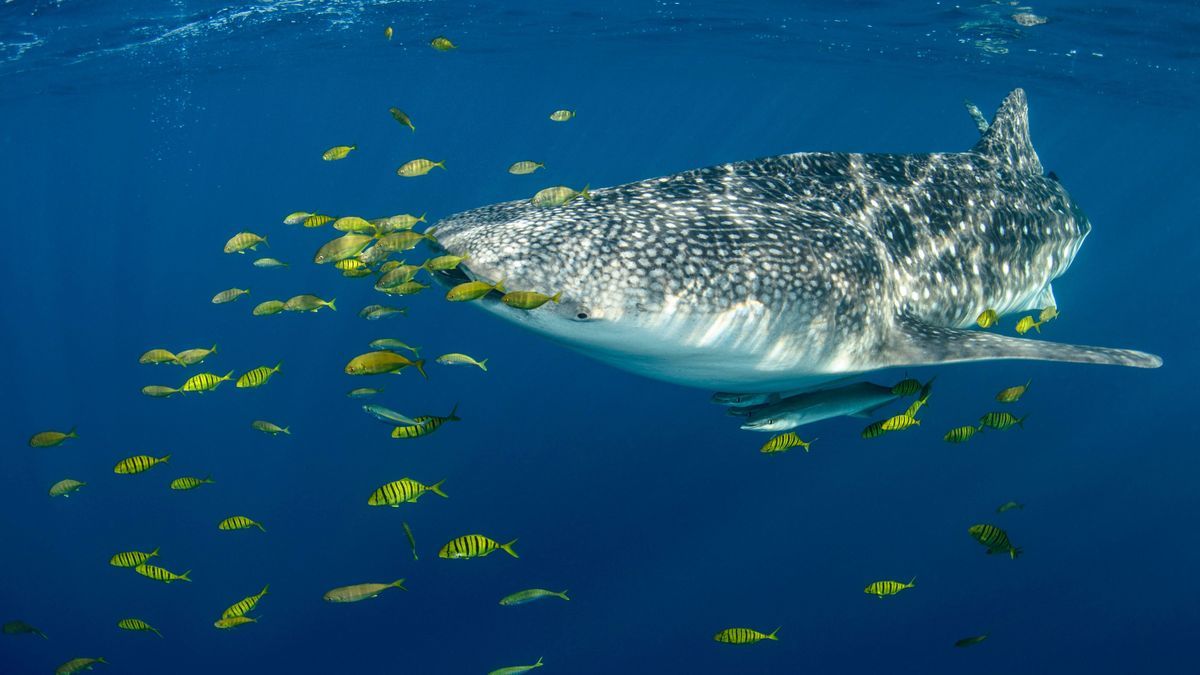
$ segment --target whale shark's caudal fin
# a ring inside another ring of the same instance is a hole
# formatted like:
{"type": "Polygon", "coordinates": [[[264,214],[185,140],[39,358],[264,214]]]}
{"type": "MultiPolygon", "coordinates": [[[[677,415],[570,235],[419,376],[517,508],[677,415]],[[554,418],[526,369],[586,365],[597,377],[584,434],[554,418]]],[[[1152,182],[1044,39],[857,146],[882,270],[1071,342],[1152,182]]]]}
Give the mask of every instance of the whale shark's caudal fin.
{"type": "Polygon", "coordinates": [[[897,320],[895,335],[886,348],[887,366],[910,366],[960,362],[1006,359],[1039,360],[1126,366],[1144,368],[1156,368],[1162,366],[1162,359],[1156,355],[1130,350],[1074,345],[1011,337],[971,330],[964,330],[931,326],[915,319],[903,317],[897,320]]]}
{"type": "Polygon", "coordinates": [[[980,140],[971,150],[976,153],[988,155],[1007,165],[1015,172],[1042,174],[1043,168],[1030,140],[1028,120],[1028,108],[1025,92],[1019,88],[1012,91],[1005,99],[998,110],[991,124],[980,140]]]}

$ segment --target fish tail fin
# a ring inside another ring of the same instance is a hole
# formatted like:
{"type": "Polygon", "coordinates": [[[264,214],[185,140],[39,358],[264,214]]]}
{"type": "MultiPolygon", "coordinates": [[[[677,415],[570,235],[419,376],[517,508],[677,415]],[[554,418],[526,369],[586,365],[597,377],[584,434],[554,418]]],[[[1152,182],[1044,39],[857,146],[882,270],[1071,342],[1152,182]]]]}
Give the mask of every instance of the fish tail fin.
{"type": "Polygon", "coordinates": [[[1023,429],[1023,424],[1029,415],[1027,414],[1017,420],[1017,425],[1023,429]]]}
{"type": "Polygon", "coordinates": [[[500,548],[514,558],[519,558],[518,554],[514,551],[512,547],[517,541],[517,539],[514,539],[504,544],[502,544],[500,548]]]}
{"type": "Polygon", "coordinates": [[[543,657],[541,656],[540,655],[535,664],[533,664],[533,667],[539,667],[543,665],[543,657]]]}
{"type": "Polygon", "coordinates": [[[260,593],[259,596],[265,596],[267,593],[269,588],[269,584],[266,584],[260,593]]]}
{"type": "Polygon", "coordinates": [[[282,364],[282,360],[273,367],[272,372],[277,373],[279,372],[282,364]]]}
{"type": "Polygon", "coordinates": [[[461,421],[461,418],[457,416],[457,411],[458,403],[456,403],[447,417],[448,420],[455,421],[461,421]]]}
{"type": "Polygon", "coordinates": [[[890,341],[887,361],[878,366],[911,366],[1005,359],[1017,359],[1117,365],[1141,368],[1159,368],[1162,364],[1161,357],[1139,351],[1058,343],[1005,336],[977,331],[932,326],[910,316],[899,316],[895,324],[895,332],[890,341]]]}
{"type": "Polygon", "coordinates": [[[231,380],[234,372],[233,370],[232,370],[228,372],[221,378],[221,381],[231,380]]]}
{"type": "Polygon", "coordinates": [[[487,364],[488,359],[485,358],[484,360],[477,362],[479,363],[479,367],[485,372],[487,372],[486,362],[487,364]]]}
{"type": "Polygon", "coordinates": [[[167,454],[159,460],[159,462],[164,463],[168,462],[171,457],[171,454],[167,454]]]}
{"type": "Polygon", "coordinates": [[[78,438],[76,427],[72,426],[66,435],[66,438],[78,438]]]}
{"type": "Polygon", "coordinates": [[[155,628],[151,627],[150,629],[157,637],[161,638],[163,637],[161,633],[155,628]]]}
{"type": "Polygon", "coordinates": [[[777,635],[778,631],[782,628],[780,626],[766,636],[766,639],[774,640],[778,641],[777,635]]]}
{"type": "Polygon", "coordinates": [[[177,580],[183,580],[189,582],[193,582],[189,575],[192,570],[188,570],[183,573],[177,576],[177,580]]]}
{"type": "Polygon", "coordinates": [[[390,584],[391,587],[399,588],[399,589],[407,591],[408,589],[403,586],[404,578],[402,578],[395,581],[390,584]]]}
{"type": "Polygon", "coordinates": [[[210,484],[215,482],[212,478],[211,474],[209,474],[204,477],[201,482],[205,483],[210,484]]]}
{"type": "Polygon", "coordinates": [[[156,547],[153,551],[148,554],[148,558],[156,557],[159,556],[160,548],[161,547],[156,547]]]}
{"type": "Polygon", "coordinates": [[[265,237],[262,237],[262,243],[266,244],[269,248],[269,244],[267,240],[267,237],[263,236],[265,237]]]}
{"type": "Polygon", "coordinates": [[[498,292],[503,293],[507,292],[504,286],[504,281],[500,280],[493,286],[494,290],[498,292]]]}
{"type": "Polygon", "coordinates": [[[561,297],[561,291],[560,291],[551,296],[550,300],[556,304],[560,303],[561,297]]]}
{"type": "Polygon", "coordinates": [[[1009,549],[1011,559],[1015,559],[1019,557],[1023,553],[1023,549],[1019,547],[1010,547],[1010,551],[1009,549]]]}
{"type": "Polygon", "coordinates": [[[290,430],[290,426],[286,427],[284,427],[282,431],[285,435],[291,435],[290,430]]]}
{"type": "Polygon", "coordinates": [[[430,486],[429,485],[429,490],[440,496],[444,498],[448,498],[448,495],[442,491],[441,486],[445,481],[445,478],[430,486]]]}
{"type": "Polygon", "coordinates": [[[256,522],[252,523],[261,531],[265,533],[265,527],[260,523],[256,522]]]}
{"type": "Polygon", "coordinates": [[[334,311],[338,311],[335,305],[336,299],[337,298],[333,298],[327,303],[326,303],[329,308],[334,311]]]}
{"type": "Polygon", "coordinates": [[[587,200],[591,201],[592,196],[589,190],[590,184],[586,184],[580,192],[580,195],[587,200]]]}
{"type": "Polygon", "coordinates": [[[916,576],[912,577],[909,583],[908,582],[908,586],[913,587],[915,587],[916,576]]]}
{"type": "Polygon", "coordinates": [[[106,661],[104,657],[99,657],[95,660],[100,663],[108,664],[109,662],[106,661]]]}
{"type": "Polygon", "coordinates": [[[445,163],[444,159],[443,161],[435,162],[432,166],[437,167],[444,169],[442,170],[445,170],[445,163]]]}
{"type": "Polygon", "coordinates": [[[422,213],[421,216],[416,219],[416,222],[421,223],[426,222],[426,217],[427,213],[422,213]]]}
{"type": "Polygon", "coordinates": [[[570,599],[567,595],[568,591],[567,589],[563,589],[565,590],[556,594],[556,595],[562,599],[566,601],[569,601],[570,599]]]}
{"type": "Polygon", "coordinates": [[[428,379],[427,374],[424,369],[425,359],[419,359],[412,363],[414,366],[422,376],[424,379],[428,379]]]}
{"type": "Polygon", "coordinates": [[[40,630],[35,630],[34,632],[41,637],[48,640],[48,637],[45,633],[40,630]]]}
{"type": "Polygon", "coordinates": [[[217,351],[217,344],[214,343],[210,350],[209,349],[210,353],[216,353],[217,351]]]}

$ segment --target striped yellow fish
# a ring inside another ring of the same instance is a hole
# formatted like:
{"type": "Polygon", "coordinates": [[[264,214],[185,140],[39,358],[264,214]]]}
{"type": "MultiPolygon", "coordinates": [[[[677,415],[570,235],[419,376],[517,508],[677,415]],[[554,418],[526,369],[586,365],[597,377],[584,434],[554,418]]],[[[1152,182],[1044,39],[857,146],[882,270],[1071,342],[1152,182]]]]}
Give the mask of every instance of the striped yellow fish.
{"type": "Polygon", "coordinates": [[[408,591],[403,585],[404,579],[399,579],[390,583],[365,583],[335,588],[324,594],[324,598],[327,602],[342,603],[356,602],[377,597],[382,592],[390,588],[397,588],[408,591]]]}
{"type": "Polygon", "coordinates": [[[141,391],[143,395],[159,398],[164,398],[180,392],[180,389],[159,385],[146,385],[141,391]]]}
{"type": "Polygon", "coordinates": [[[118,474],[129,475],[141,473],[146,471],[160,463],[166,463],[172,455],[168,454],[160,458],[156,458],[148,455],[137,455],[126,458],[118,462],[114,467],[114,473],[118,474]]]}
{"type": "Polygon", "coordinates": [[[1015,329],[1018,334],[1024,334],[1032,329],[1039,333],[1040,333],[1040,327],[1042,324],[1034,320],[1033,316],[1025,316],[1020,319],[1016,325],[1015,329]]]}
{"type": "Polygon", "coordinates": [[[120,552],[114,555],[110,560],[110,565],[115,567],[128,568],[134,568],[145,563],[146,561],[159,555],[159,548],[155,548],[154,550],[148,553],[133,551],[120,552]]]}
{"type": "Polygon", "coordinates": [[[913,378],[906,378],[894,385],[891,390],[891,393],[900,396],[908,396],[916,394],[921,388],[921,383],[917,380],[913,378]]]}
{"type": "Polygon", "coordinates": [[[408,161],[396,170],[397,174],[404,177],[415,177],[425,175],[434,167],[445,169],[444,161],[439,161],[435,162],[426,158],[419,158],[408,161]]]}
{"type": "Polygon", "coordinates": [[[993,428],[999,430],[1006,430],[1015,425],[1023,428],[1023,423],[1028,415],[1018,418],[1006,411],[1004,412],[988,412],[980,418],[979,429],[981,430],[985,427],[993,428]]]}
{"type": "Polygon", "coordinates": [[[235,301],[244,295],[249,294],[249,289],[230,288],[214,295],[211,301],[214,304],[222,304],[235,301]]]}
{"type": "Polygon", "coordinates": [[[233,371],[230,371],[223,376],[218,376],[212,373],[200,373],[189,378],[180,389],[184,392],[192,392],[201,393],[214,390],[218,387],[221,382],[231,380],[233,371]]]}
{"type": "Polygon", "coordinates": [[[576,116],[576,111],[563,109],[552,112],[549,117],[552,121],[561,122],[569,121],[576,116]]]}
{"type": "Polygon", "coordinates": [[[235,515],[222,520],[218,525],[219,530],[227,531],[247,529],[253,527],[257,527],[261,531],[265,532],[263,525],[247,517],[239,515],[235,515]]]}
{"type": "Polygon", "coordinates": [[[347,146],[343,145],[341,146],[334,146],[323,152],[322,159],[326,161],[334,161],[344,159],[349,154],[358,147],[355,145],[351,145],[347,146]]]}
{"type": "Polygon", "coordinates": [[[134,568],[135,572],[148,578],[170,584],[175,581],[180,580],[191,582],[189,575],[191,570],[189,570],[177,575],[163,568],[143,563],[134,568]]]}
{"type": "Polygon", "coordinates": [[[257,594],[246,597],[224,610],[221,616],[222,620],[234,617],[240,617],[254,610],[263,596],[268,593],[269,583],[257,594]]]}
{"type": "Polygon", "coordinates": [[[907,583],[890,580],[885,580],[873,582],[864,589],[865,593],[877,596],[879,598],[897,594],[901,591],[915,587],[915,577],[907,583]]]}
{"type": "Polygon", "coordinates": [[[449,39],[443,36],[437,36],[430,41],[430,44],[435,50],[443,52],[458,48],[449,39]]]}
{"type": "Polygon", "coordinates": [[[387,506],[396,507],[404,503],[415,503],[420,496],[426,492],[432,492],[444,498],[448,497],[441,489],[444,479],[430,486],[426,485],[406,477],[399,480],[388,483],[374,491],[367,501],[370,506],[387,506]]]}
{"type": "Polygon", "coordinates": [[[539,657],[535,663],[527,665],[523,665],[504,667],[490,671],[487,675],[521,675],[543,666],[543,658],[539,657]]]}
{"type": "Polygon", "coordinates": [[[380,268],[381,274],[374,286],[376,290],[384,291],[409,282],[414,278],[416,273],[422,268],[414,265],[398,264],[386,270],[380,268]]]}
{"type": "Polygon", "coordinates": [[[765,640],[777,640],[776,634],[780,628],[777,628],[769,634],[762,633],[753,629],[745,628],[727,628],[717,633],[714,637],[714,641],[730,644],[742,645],[745,644],[753,644],[765,640]]]}
{"type": "Polygon", "coordinates": [[[247,232],[243,231],[236,234],[227,241],[224,247],[224,253],[234,253],[243,254],[247,250],[254,250],[260,244],[267,244],[267,239],[251,232],[247,232]]]}
{"type": "Polygon", "coordinates": [[[60,445],[68,439],[78,438],[78,436],[74,427],[72,427],[69,432],[47,431],[40,432],[32,436],[28,443],[30,447],[39,448],[54,447],[60,445]]]}
{"type": "Polygon", "coordinates": [[[904,430],[914,426],[919,426],[922,422],[906,414],[900,414],[892,417],[884,421],[881,428],[885,431],[895,431],[904,430]]]}
{"type": "Polygon", "coordinates": [[[819,439],[813,439],[813,441],[806,442],[800,439],[796,433],[792,432],[787,432],[771,438],[760,448],[760,452],[768,454],[782,452],[795,447],[801,447],[805,452],[809,451],[810,444],[819,439]]]}
{"type": "Polygon", "coordinates": [[[945,441],[953,443],[961,443],[971,439],[978,431],[977,427],[968,425],[954,428],[948,431],[944,436],[945,441]]]}
{"type": "Polygon", "coordinates": [[[200,478],[185,476],[173,480],[170,484],[170,489],[175,490],[190,490],[205,484],[211,484],[215,482],[210,476],[200,478]]]}
{"type": "Polygon", "coordinates": [[[431,434],[447,422],[462,420],[456,414],[457,404],[447,417],[427,416],[420,416],[412,419],[419,424],[407,426],[398,426],[393,429],[390,437],[407,439],[416,438],[431,434]]]}
{"type": "Polygon", "coordinates": [[[453,269],[457,267],[464,261],[468,259],[468,255],[459,256],[447,254],[428,259],[422,263],[421,267],[428,271],[444,271],[453,269]]]}
{"type": "Polygon", "coordinates": [[[411,230],[392,232],[379,238],[374,249],[387,253],[408,251],[414,248],[423,241],[436,242],[435,238],[429,231],[423,232],[418,232],[411,230]]]}
{"type": "Polygon", "coordinates": [[[562,206],[579,197],[589,200],[593,199],[586,184],[583,189],[578,191],[565,186],[553,186],[539,191],[531,198],[531,202],[534,206],[545,207],[553,207],[562,206]]]}
{"type": "Polygon", "coordinates": [[[987,554],[1002,553],[1008,553],[1013,560],[1022,554],[1022,549],[1012,545],[1006,532],[998,527],[988,524],[977,524],[969,527],[969,534],[978,542],[988,548],[987,554]]]}
{"type": "Polygon", "coordinates": [[[487,373],[486,363],[488,359],[477,360],[465,354],[459,353],[449,353],[438,357],[434,360],[441,365],[470,365],[475,366],[487,373]]]}
{"type": "Polygon", "coordinates": [[[993,327],[998,323],[999,319],[998,313],[993,309],[988,308],[984,310],[976,319],[976,323],[980,328],[987,329],[993,327]]]}
{"type": "Polygon", "coordinates": [[[291,312],[316,312],[325,307],[329,307],[331,310],[336,311],[336,298],[326,301],[314,295],[308,294],[302,294],[293,297],[286,301],[284,309],[291,312]]]}
{"type": "Polygon", "coordinates": [[[238,378],[235,384],[236,388],[256,388],[265,384],[269,381],[273,374],[278,373],[282,364],[280,363],[273,367],[262,366],[249,371],[238,378]]]}
{"type": "Polygon", "coordinates": [[[365,269],[367,269],[367,265],[356,258],[352,257],[345,259],[336,261],[333,265],[335,269],[345,272],[346,271],[355,271],[365,269]]]}
{"type": "Polygon", "coordinates": [[[535,588],[516,592],[505,597],[500,600],[499,604],[503,606],[514,606],[549,598],[559,598],[565,601],[571,600],[567,595],[567,590],[560,592],[556,592],[545,589],[535,588]]]}
{"type": "Polygon", "coordinates": [[[151,364],[158,365],[166,363],[173,363],[181,366],[185,365],[178,356],[166,349],[150,349],[139,357],[139,364],[151,364]]]}
{"type": "Polygon", "coordinates": [[[49,490],[49,497],[58,497],[60,496],[69,498],[72,493],[82,487],[86,486],[86,483],[76,480],[67,478],[55,483],[49,490]]]}
{"type": "Polygon", "coordinates": [[[162,639],[161,633],[155,628],[141,619],[133,618],[126,618],[117,622],[117,626],[123,630],[132,631],[152,632],[162,639]]]}
{"type": "Polygon", "coordinates": [[[391,40],[393,36],[394,32],[393,28],[391,26],[387,26],[384,31],[385,39],[391,40]]]}
{"type": "Polygon", "coordinates": [[[1047,306],[1041,310],[1038,320],[1039,324],[1044,324],[1059,317],[1059,314],[1055,306],[1047,306]]]}
{"type": "Polygon", "coordinates": [[[446,559],[469,559],[487,556],[497,550],[503,550],[515,559],[519,557],[511,547],[517,540],[515,539],[504,544],[499,543],[485,536],[477,534],[469,534],[454,539],[443,546],[439,552],[439,557],[446,559]]]}
{"type": "Polygon", "coordinates": [[[225,630],[235,628],[252,623],[257,623],[258,619],[244,616],[236,616],[234,617],[222,618],[215,621],[214,626],[219,629],[225,630]]]}
{"type": "Polygon", "coordinates": [[[305,228],[311,228],[320,227],[334,221],[334,217],[326,215],[313,213],[302,220],[302,223],[305,228]]]}
{"type": "Polygon", "coordinates": [[[293,212],[284,218],[283,223],[287,225],[295,225],[303,223],[305,219],[313,215],[313,213],[296,211],[298,212],[293,212]]]}
{"type": "Polygon", "coordinates": [[[540,168],[544,168],[544,164],[539,162],[526,160],[513,163],[508,169],[508,173],[515,175],[525,175],[533,173],[540,168]]]}
{"type": "Polygon", "coordinates": [[[418,293],[423,290],[431,286],[417,281],[408,281],[381,291],[387,294],[400,296],[411,295],[418,293]]]}
{"type": "Polygon", "coordinates": [[[886,433],[885,429],[883,428],[886,420],[880,420],[872,423],[863,429],[860,435],[865,439],[876,438],[886,433]]]}
{"type": "Polygon", "coordinates": [[[999,392],[995,397],[998,402],[1006,403],[1010,403],[1018,401],[1028,389],[1031,383],[1031,378],[1025,384],[1006,388],[999,392]]]}
{"type": "Polygon", "coordinates": [[[324,243],[314,255],[313,261],[317,264],[333,263],[359,255],[374,239],[371,234],[364,234],[348,233],[324,243]]]}

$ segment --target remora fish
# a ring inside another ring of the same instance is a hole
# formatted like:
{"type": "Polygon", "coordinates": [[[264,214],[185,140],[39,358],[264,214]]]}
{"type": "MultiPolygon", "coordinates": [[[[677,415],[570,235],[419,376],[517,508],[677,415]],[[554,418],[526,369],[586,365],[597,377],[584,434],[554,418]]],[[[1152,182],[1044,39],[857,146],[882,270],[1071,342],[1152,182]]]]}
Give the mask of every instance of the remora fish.
{"type": "Polygon", "coordinates": [[[507,319],[613,365],[654,378],[717,391],[768,392],[807,388],[842,376],[885,368],[1000,359],[1032,359],[1155,368],[1163,363],[1158,356],[1130,350],[1069,345],[967,330],[988,307],[1003,315],[1053,305],[1051,282],[1067,270],[1092,225],[1059,181],[1046,175],[1029,139],[1026,97],[1020,88],[1008,95],[980,141],[967,152],[911,155],[843,153],[797,153],[694,170],[596,191],[591,200],[578,199],[562,206],[538,207],[521,200],[483,207],[448,217],[436,225],[439,252],[469,257],[455,270],[435,273],[447,285],[478,278],[512,287],[562,290],[561,302],[530,312],[511,309],[489,298],[478,304],[507,319]]]}
{"type": "Polygon", "coordinates": [[[846,386],[821,389],[792,396],[773,403],[752,409],[742,429],[766,432],[774,432],[792,429],[807,424],[837,416],[856,415],[883,405],[900,397],[890,388],[867,382],[861,382],[846,386]]]}

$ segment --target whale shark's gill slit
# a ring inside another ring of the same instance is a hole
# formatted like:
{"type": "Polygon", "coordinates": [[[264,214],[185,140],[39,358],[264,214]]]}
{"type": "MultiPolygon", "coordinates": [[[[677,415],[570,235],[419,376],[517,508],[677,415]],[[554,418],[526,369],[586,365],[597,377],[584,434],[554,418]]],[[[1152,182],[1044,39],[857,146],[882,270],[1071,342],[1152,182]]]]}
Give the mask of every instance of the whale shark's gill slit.
{"type": "Polygon", "coordinates": [[[1126,366],[1144,368],[1157,368],[1163,364],[1160,356],[1132,350],[1065,344],[1011,337],[971,330],[963,330],[931,326],[915,319],[903,317],[897,320],[897,330],[887,351],[890,363],[880,365],[895,366],[932,365],[946,363],[1008,359],[1037,360],[1126,366]]]}

